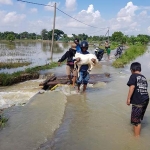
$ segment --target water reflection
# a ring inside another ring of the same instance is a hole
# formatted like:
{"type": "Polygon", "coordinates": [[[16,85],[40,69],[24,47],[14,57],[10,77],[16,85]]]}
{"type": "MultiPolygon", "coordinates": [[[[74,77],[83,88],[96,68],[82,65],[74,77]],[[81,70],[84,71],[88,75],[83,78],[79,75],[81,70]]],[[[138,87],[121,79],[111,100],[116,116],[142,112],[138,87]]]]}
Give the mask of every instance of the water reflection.
{"type": "Polygon", "coordinates": [[[16,44],[14,42],[10,42],[6,44],[6,48],[10,50],[14,50],[16,48],[16,44]]]}
{"type": "MultiPolygon", "coordinates": [[[[40,65],[44,65],[50,62],[51,50],[50,52],[51,45],[50,41],[28,41],[18,41],[16,42],[10,42],[12,43],[4,42],[0,42],[0,62],[13,62],[29,62],[32,64],[28,66],[26,67],[32,67],[40,65]]],[[[66,43],[60,43],[54,42],[53,55],[53,61],[57,61],[62,55],[64,52],[64,51],[68,50],[69,45],[66,43]]],[[[13,69],[9,69],[5,68],[7,69],[1,69],[0,72],[5,72],[12,73],[13,71],[13,69]]],[[[21,71],[21,69],[24,70],[24,67],[20,68],[15,68],[15,71],[21,71]]]]}

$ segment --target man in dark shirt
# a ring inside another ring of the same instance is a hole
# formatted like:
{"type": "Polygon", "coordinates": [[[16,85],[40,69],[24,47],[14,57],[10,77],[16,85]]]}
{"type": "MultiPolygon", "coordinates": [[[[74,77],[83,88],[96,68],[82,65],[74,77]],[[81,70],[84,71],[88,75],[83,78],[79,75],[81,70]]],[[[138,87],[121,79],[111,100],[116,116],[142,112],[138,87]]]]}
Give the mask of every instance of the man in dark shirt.
{"type": "Polygon", "coordinates": [[[66,73],[70,81],[70,84],[74,85],[72,86],[75,87],[75,84],[77,76],[77,70],[74,70],[74,62],[73,57],[75,56],[76,50],[76,44],[72,44],[71,48],[61,57],[62,58],[58,60],[58,66],[60,66],[61,62],[62,62],[67,59],[66,69],[66,73]],[[72,77],[73,74],[73,79],[72,77]]]}
{"type": "Polygon", "coordinates": [[[127,100],[126,102],[128,106],[129,105],[132,104],[131,120],[131,124],[135,125],[134,126],[134,134],[136,137],[140,135],[141,125],[141,120],[143,120],[144,115],[149,102],[149,96],[147,91],[148,85],[146,78],[141,74],[141,64],[137,62],[133,62],[135,63],[132,63],[130,68],[132,75],[131,75],[127,84],[129,86],[129,90],[127,100]]]}
{"type": "MultiPolygon", "coordinates": [[[[87,63],[86,65],[82,65],[79,71],[79,76],[77,81],[78,87],[78,93],[80,90],[80,85],[83,84],[83,92],[85,92],[88,82],[89,78],[90,78],[88,70],[88,66],[89,67],[87,63]]],[[[83,42],[82,41],[80,45],[81,49],[81,54],[84,54],[85,55],[90,53],[87,51],[88,47],[88,42],[84,41],[83,42]]],[[[76,60],[79,61],[80,61],[80,59],[76,60]]]]}

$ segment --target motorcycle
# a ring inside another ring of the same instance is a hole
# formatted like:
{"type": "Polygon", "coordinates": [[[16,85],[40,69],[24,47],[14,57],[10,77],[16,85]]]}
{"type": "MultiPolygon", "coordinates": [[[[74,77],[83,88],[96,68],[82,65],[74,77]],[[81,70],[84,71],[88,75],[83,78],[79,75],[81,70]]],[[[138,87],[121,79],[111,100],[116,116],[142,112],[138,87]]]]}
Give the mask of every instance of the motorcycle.
{"type": "Polygon", "coordinates": [[[123,50],[123,46],[119,46],[117,49],[115,54],[114,54],[116,58],[117,59],[121,57],[123,50]]]}
{"type": "Polygon", "coordinates": [[[97,47],[95,46],[97,45],[94,45],[95,49],[94,52],[98,60],[101,61],[101,59],[102,59],[104,54],[104,50],[97,47]]]}

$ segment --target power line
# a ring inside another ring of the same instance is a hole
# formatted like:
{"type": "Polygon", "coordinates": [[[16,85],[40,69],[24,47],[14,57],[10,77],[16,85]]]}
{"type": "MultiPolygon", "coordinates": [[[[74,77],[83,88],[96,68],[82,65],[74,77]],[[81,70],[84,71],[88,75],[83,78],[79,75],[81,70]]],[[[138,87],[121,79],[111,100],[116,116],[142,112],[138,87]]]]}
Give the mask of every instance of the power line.
{"type": "Polygon", "coordinates": [[[97,33],[99,31],[105,31],[103,30],[108,28],[99,28],[101,29],[94,32],[88,33],[90,34],[97,33]]]}
{"type": "Polygon", "coordinates": [[[28,1],[18,0],[17,1],[28,3],[38,5],[46,6],[55,7],[51,5],[49,5],[38,3],[28,1]]]}
{"type": "MultiPolygon", "coordinates": [[[[58,8],[56,8],[57,10],[63,13],[69,17],[83,24],[93,28],[97,28],[99,27],[92,26],[85,23],[71,16],[58,8]]],[[[36,3],[28,1],[20,0],[16,0],[18,1],[32,4],[39,5],[46,6],[55,7],[51,5],[42,4],[40,3],[36,3]]]]}
{"type": "Polygon", "coordinates": [[[81,20],[77,20],[77,19],[73,17],[61,10],[57,8],[56,9],[58,10],[71,18],[81,23],[90,27],[97,28],[97,27],[89,25],[85,23],[80,21],[81,20]]]}

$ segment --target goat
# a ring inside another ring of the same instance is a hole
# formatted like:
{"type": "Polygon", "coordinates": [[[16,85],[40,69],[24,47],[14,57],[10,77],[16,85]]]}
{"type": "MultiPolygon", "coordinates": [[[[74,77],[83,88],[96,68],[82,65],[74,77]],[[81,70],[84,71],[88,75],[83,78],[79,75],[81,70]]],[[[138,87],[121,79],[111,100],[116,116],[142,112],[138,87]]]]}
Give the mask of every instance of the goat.
{"type": "Polygon", "coordinates": [[[77,62],[76,60],[74,63],[74,71],[76,68],[76,64],[78,67],[78,73],[79,71],[81,66],[86,64],[90,65],[89,66],[88,72],[90,72],[93,68],[98,62],[98,61],[97,57],[93,54],[87,54],[85,55],[80,53],[76,53],[74,57],[74,59],[80,58],[78,59],[81,60],[77,62]]]}

